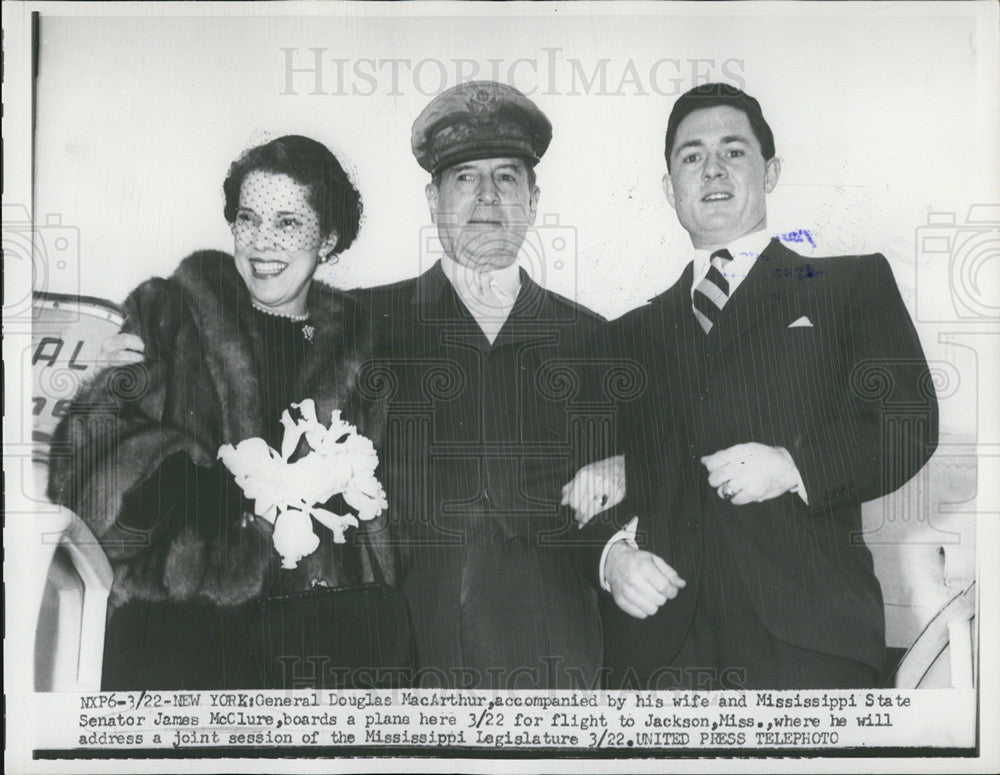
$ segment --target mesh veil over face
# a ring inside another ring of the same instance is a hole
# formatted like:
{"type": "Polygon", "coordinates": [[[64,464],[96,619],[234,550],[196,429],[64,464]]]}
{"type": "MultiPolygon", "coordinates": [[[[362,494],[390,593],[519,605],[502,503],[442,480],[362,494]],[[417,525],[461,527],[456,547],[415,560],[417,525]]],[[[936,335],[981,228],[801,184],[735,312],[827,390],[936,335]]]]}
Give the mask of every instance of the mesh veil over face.
{"type": "Polygon", "coordinates": [[[320,257],[336,239],[336,235],[322,235],[318,214],[309,202],[309,188],[287,175],[255,169],[247,174],[241,185],[238,208],[232,227],[236,268],[246,284],[255,305],[272,312],[288,315],[304,315],[306,295],[320,257]]]}

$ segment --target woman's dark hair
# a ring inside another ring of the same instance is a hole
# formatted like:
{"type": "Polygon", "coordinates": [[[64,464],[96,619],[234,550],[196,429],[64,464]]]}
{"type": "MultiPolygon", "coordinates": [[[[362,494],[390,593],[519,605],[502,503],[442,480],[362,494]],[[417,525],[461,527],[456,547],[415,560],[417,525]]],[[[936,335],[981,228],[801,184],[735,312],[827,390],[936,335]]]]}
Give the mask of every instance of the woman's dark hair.
{"type": "Polygon", "coordinates": [[[728,106],[746,113],[752,131],[760,144],[763,158],[770,161],[775,155],[775,146],[773,132],[763,116],[760,104],[756,99],[739,89],[723,83],[707,83],[693,88],[681,96],[673,106],[668,122],[665,138],[665,156],[669,173],[670,160],[678,127],[683,119],[694,111],[721,106],[728,106]]]}
{"type": "Polygon", "coordinates": [[[224,216],[230,224],[235,223],[242,183],[251,171],[264,171],[286,175],[308,188],[308,201],[318,215],[321,230],[324,235],[334,231],[339,235],[333,252],[340,253],[349,247],[357,236],[363,207],[360,195],[334,154],[323,144],[304,136],[288,135],[246,150],[231,165],[223,185],[225,197],[224,216]]]}

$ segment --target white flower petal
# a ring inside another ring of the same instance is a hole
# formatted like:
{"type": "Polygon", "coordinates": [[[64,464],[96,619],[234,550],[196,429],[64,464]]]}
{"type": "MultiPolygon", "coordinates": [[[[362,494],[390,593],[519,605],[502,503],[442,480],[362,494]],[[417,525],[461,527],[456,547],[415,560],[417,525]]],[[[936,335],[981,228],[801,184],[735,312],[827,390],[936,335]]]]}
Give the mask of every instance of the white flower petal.
{"type": "Polygon", "coordinates": [[[372,520],[388,507],[384,490],[375,475],[379,461],[372,441],[358,433],[355,426],[343,420],[339,410],[333,410],[329,429],[317,421],[315,403],[311,398],[290,406],[301,416],[294,420],[291,411],[283,412],[280,420],[284,430],[280,454],[272,449],[261,439],[246,439],[235,446],[223,445],[217,454],[248,498],[254,500],[254,513],[274,524],[273,541],[285,568],[294,568],[301,559],[316,550],[320,542],[311,525],[314,518],[329,529],[338,543],[346,542],[345,531],[351,527],[359,528],[359,520],[372,520]],[[345,500],[359,515],[337,514],[320,507],[336,494],[342,494],[345,500]],[[311,450],[293,463],[287,462],[299,447],[304,435],[311,450]]]}
{"type": "Polygon", "coordinates": [[[359,527],[359,521],[352,515],[341,515],[322,508],[317,507],[310,510],[310,512],[317,520],[333,532],[335,543],[345,543],[346,539],[345,532],[348,527],[359,527]]]}
{"type": "Polygon", "coordinates": [[[293,494],[308,505],[324,503],[331,497],[344,489],[351,477],[350,465],[343,461],[333,460],[322,455],[313,453],[284,467],[280,474],[281,488],[283,492],[293,494]]]}
{"type": "Polygon", "coordinates": [[[228,444],[220,447],[218,453],[218,457],[223,463],[236,477],[256,475],[260,471],[272,468],[275,461],[279,456],[261,438],[250,438],[240,442],[234,447],[228,444]]]}
{"type": "Polygon", "coordinates": [[[300,402],[291,404],[292,407],[298,409],[303,416],[303,420],[310,425],[318,423],[314,399],[308,398],[300,402]]]}
{"type": "Polygon", "coordinates": [[[282,557],[282,567],[286,569],[295,568],[300,560],[315,551],[319,544],[319,539],[313,531],[311,518],[307,513],[293,508],[287,508],[279,514],[275,522],[274,531],[272,536],[275,548],[282,557]]]}
{"type": "Polygon", "coordinates": [[[281,447],[281,456],[286,462],[295,451],[306,429],[300,424],[293,420],[288,410],[285,410],[282,414],[280,422],[284,426],[284,430],[281,447]]]}
{"type": "Polygon", "coordinates": [[[307,440],[311,449],[316,450],[323,444],[327,431],[326,427],[317,420],[315,404],[314,399],[306,399],[301,402],[291,404],[292,408],[297,408],[302,416],[297,422],[298,427],[307,440]]]}
{"type": "Polygon", "coordinates": [[[355,477],[347,486],[343,494],[345,501],[358,512],[358,518],[363,521],[371,520],[378,516],[388,505],[385,493],[380,483],[373,477],[355,477]]]}

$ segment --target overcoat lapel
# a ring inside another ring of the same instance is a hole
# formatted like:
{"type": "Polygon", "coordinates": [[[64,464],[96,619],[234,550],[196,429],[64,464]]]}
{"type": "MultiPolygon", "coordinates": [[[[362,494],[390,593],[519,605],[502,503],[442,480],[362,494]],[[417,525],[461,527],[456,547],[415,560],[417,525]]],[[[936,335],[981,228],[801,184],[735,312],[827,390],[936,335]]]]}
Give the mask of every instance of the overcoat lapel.
{"type": "MultiPolygon", "coordinates": [[[[407,351],[414,356],[432,356],[440,354],[442,345],[456,345],[466,348],[472,345],[487,351],[491,346],[471,312],[467,309],[450,283],[439,262],[414,280],[412,294],[402,312],[408,320],[407,333],[412,345],[407,351]]],[[[516,336],[523,338],[526,333],[536,337],[539,321],[547,323],[555,319],[555,314],[543,288],[533,281],[525,271],[520,269],[521,287],[509,316],[492,346],[496,347],[516,336]]]]}
{"type": "Polygon", "coordinates": [[[431,268],[413,280],[413,293],[401,311],[406,322],[405,331],[401,332],[408,342],[406,354],[413,357],[437,357],[441,355],[443,346],[456,343],[466,347],[472,344],[486,346],[487,342],[473,317],[461,302],[438,261],[431,268]]]}

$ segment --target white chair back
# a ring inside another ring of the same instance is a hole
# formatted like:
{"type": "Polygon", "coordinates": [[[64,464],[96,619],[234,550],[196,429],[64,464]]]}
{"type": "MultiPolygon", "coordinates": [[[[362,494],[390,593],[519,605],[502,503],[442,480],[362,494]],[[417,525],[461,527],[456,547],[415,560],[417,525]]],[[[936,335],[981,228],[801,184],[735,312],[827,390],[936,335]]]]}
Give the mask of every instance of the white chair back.
{"type": "Polygon", "coordinates": [[[893,685],[898,688],[942,688],[973,689],[976,672],[977,649],[975,645],[978,640],[975,636],[975,596],[976,586],[974,581],[944,605],[925,627],[923,631],[906,653],[897,668],[893,685]]]}
{"type": "MultiPolygon", "coordinates": [[[[100,689],[107,602],[113,574],[103,549],[87,526],[71,510],[61,507],[34,509],[26,502],[21,510],[35,513],[36,561],[31,606],[38,613],[34,636],[34,686],[37,691],[94,691],[100,689]]],[[[33,463],[36,498],[44,494],[50,457],[66,451],[51,448],[52,434],[80,386],[100,366],[99,355],[102,341],[119,330],[123,318],[115,306],[100,299],[36,293],[32,305],[33,463]]]]}

